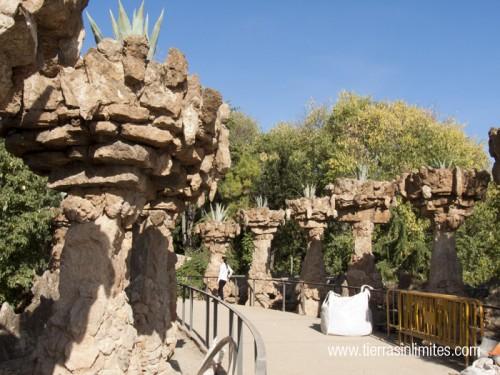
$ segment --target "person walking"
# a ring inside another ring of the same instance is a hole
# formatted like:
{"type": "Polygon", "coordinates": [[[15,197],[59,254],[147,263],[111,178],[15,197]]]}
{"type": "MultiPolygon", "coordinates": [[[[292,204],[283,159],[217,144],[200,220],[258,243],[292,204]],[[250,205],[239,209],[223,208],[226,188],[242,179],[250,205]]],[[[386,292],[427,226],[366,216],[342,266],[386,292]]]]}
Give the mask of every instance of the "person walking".
{"type": "Polygon", "coordinates": [[[224,300],[224,294],[223,290],[225,285],[230,277],[232,276],[233,272],[232,268],[228,265],[226,257],[222,257],[223,262],[221,264],[219,269],[218,284],[218,297],[222,300],[224,300]]]}

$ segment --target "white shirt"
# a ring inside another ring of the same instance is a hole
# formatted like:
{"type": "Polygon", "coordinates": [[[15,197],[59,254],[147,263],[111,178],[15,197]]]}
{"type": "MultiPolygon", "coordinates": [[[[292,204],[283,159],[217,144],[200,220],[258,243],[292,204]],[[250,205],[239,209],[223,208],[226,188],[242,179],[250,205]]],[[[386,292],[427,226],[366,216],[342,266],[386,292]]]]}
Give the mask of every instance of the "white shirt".
{"type": "Polygon", "coordinates": [[[223,262],[220,266],[219,272],[218,281],[222,280],[227,282],[230,277],[232,276],[233,272],[233,271],[229,265],[223,262]]]}

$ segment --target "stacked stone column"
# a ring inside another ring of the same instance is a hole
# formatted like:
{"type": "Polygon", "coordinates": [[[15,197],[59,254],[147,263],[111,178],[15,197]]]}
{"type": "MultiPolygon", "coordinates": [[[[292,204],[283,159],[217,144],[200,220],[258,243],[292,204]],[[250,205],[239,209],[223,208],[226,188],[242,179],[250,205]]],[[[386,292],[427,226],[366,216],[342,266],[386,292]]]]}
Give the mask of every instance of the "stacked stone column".
{"type": "Polygon", "coordinates": [[[429,278],[427,287],[428,291],[452,294],[464,294],[464,286],[462,276],[462,271],[456,251],[455,235],[457,230],[467,217],[472,214],[475,202],[483,199],[491,177],[487,171],[463,170],[459,168],[451,169],[436,169],[423,167],[417,172],[402,177],[399,189],[404,198],[420,209],[422,215],[431,219],[434,231],[434,236],[429,278]]]}
{"type": "Polygon", "coordinates": [[[180,51],[171,49],[164,64],[147,60],[148,44],[143,36],[130,36],[122,42],[106,39],[81,58],[79,54],[83,33],[81,14],[87,0],[69,0],[64,2],[11,0],[0,4],[0,14],[6,27],[0,29],[0,88],[0,135],[4,137],[7,150],[22,159],[36,173],[48,177],[48,187],[67,193],[62,205],[64,219],[69,225],[63,239],[58,240],[53,253],[60,254],[58,289],[59,300],[54,301],[44,334],[38,339],[33,374],[136,374],[140,373],[165,374],[175,372],[167,362],[175,345],[171,333],[175,317],[175,255],[172,250],[171,229],[176,216],[186,201],[203,204],[207,196],[214,197],[218,180],[230,167],[227,123],[230,112],[218,91],[202,87],[197,77],[188,75],[187,61],[180,51]]]}
{"type": "MultiPolygon", "coordinates": [[[[195,233],[200,235],[202,240],[202,246],[209,251],[210,255],[209,262],[204,275],[205,284],[210,292],[217,296],[219,270],[225,256],[231,245],[231,241],[240,234],[240,226],[236,223],[231,221],[225,222],[209,221],[205,221],[195,225],[195,233]]],[[[237,294],[234,289],[234,283],[228,282],[224,289],[225,300],[229,302],[236,302],[235,297],[237,294]]]]}
{"type": "Polygon", "coordinates": [[[489,151],[491,155],[495,160],[492,173],[495,182],[500,185],[500,128],[491,128],[489,134],[489,151]]]}
{"type": "Polygon", "coordinates": [[[279,226],[284,222],[285,212],[282,210],[274,210],[265,207],[240,211],[240,217],[243,225],[251,230],[253,237],[254,251],[252,257],[252,262],[248,273],[249,281],[248,287],[251,292],[254,304],[266,308],[271,307],[276,300],[280,293],[277,289],[273,282],[269,281],[272,277],[270,270],[270,254],[272,240],[279,226]]]}
{"type": "Polygon", "coordinates": [[[377,288],[382,287],[382,281],[380,275],[375,266],[375,260],[372,250],[372,237],[375,224],[383,224],[390,221],[390,207],[394,204],[395,190],[396,185],[392,182],[374,181],[361,181],[354,179],[341,178],[336,180],[333,184],[327,186],[327,190],[335,201],[338,214],[337,220],[351,223],[354,240],[354,250],[347,273],[348,286],[357,287],[367,284],[377,288]]]}
{"type": "Polygon", "coordinates": [[[300,279],[302,283],[298,285],[297,289],[299,296],[298,313],[316,317],[319,313],[321,300],[323,299],[325,291],[323,287],[313,284],[326,282],[326,274],[323,256],[323,239],[324,231],[327,226],[328,219],[336,215],[335,206],[335,201],[327,196],[322,198],[302,198],[294,200],[286,200],[287,209],[291,217],[306,231],[307,237],[307,246],[306,255],[302,264],[300,279]]]}
{"type": "Polygon", "coordinates": [[[126,290],[133,311],[134,325],[138,332],[137,347],[141,348],[137,354],[141,369],[148,373],[153,373],[158,370],[158,364],[166,363],[173,353],[176,343],[176,326],[170,323],[176,320],[176,287],[175,266],[177,258],[173,246],[172,231],[175,227],[176,218],[184,206],[182,202],[174,199],[148,204],[142,212],[133,228],[133,244],[129,260],[130,284],[126,290]]]}

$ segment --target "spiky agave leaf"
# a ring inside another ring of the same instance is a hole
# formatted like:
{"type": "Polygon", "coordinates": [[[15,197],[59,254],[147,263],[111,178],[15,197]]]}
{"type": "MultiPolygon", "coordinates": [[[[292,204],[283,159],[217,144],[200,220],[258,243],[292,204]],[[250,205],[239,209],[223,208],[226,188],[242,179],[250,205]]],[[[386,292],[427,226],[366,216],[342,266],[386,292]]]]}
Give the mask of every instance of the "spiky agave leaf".
{"type": "Polygon", "coordinates": [[[268,202],[267,198],[259,195],[259,196],[256,197],[256,204],[258,208],[263,208],[268,207],[268,202]]]}
{"type": "Polygon", "coordinates": [[[366,164],[361,164],[356,166],[356,178],[360,181],[365,181],[368,179],[369,171],[369,166],[366,164]]]}
{"type": "Polygon", "coordinates": [[[453,168],[455,164],[453,161],[454,160],[442,159],[437,158],[432,160],[431,159],[430,165],[431,167],[439,169],[449,169],[453,168]]]}
{"type": "Polygon", "coordinates": [[[145,20],[143,33],[144,35],[147,39],[149,42],[149,16],[150,15],[146,14],[146,18],[145,20]]]}
{"type": "Polygon", "coordinates": [[[307,198],[311,198],[311,199],[316,197],[316,185],[312,184],[311,185],[307,184],[304,188],[303,193],[304,197],[307,198]]]}
{"type": "Polygon", "coordinates": [[[227,221],[226,220],[228,216],[228,208],[226,208],[221,204],[217,203],[215,206],[215,210],[211,204],[210,207],[210,212],[204,212],[203,216],[203,220],[208,220],[223,223],[221,222],[227,221]]]}
{"type": "Polygon", "coordinates": [[[142,35],[144,28],[144,0],[143,0],[137,12],[134,9],[134,15],[132,25],[132,34],[137,35],[142,35]]]}
{"type": "Polygon", "coordinates": [[[88,12],[87,11],[87,16],[97,45],[98,44],[104,39],[104,37],[101,30],[100,29],[93,18],[92,18],[88,12]]]}
{"type": "Polygon", "coordinates": [[[112,26],[115,37],[116,40],[120,41],[123,39],[121,34],[120,29],[114,16],[113,12],[110,10],[109,10],[112,26]]]}
{"type": "Polygon", "coordinates": [[[121,0],[118,0],[119,8],[118,25],[120,29],[122,37],[123,38],[124,38],[130,35],[132,30],[132,26],[131,25],[130,20],[122,4],[121,0]]]}
{"type": "MultiPolygon", "coordinates": [[[[151,61],[153,59],[156,51],[160,31],[164,16],[164,9],[162,10],[160,15],[154,26],[151,36],[148,35],[149,29],[149,15],[144,16],[145,1],[143,0],[139,9],[133,11],[132,25],[121,1],[122,0],[118,0],[118,18],[116,18],[110,9],[110,16],[113,30],[116,40],[121,41],[131,35],[145,36],[148,41],[149,46],[149,50],[147,58],[151,61]]],[[[104,37],[100,29],[90,15],[88,13],[89,20],[97,43],[99,43],[104,37]]]]}
{"type": "Polygon", "coordinates": [[[160,31],[164,16],[164,10],[163,8],[159,17],[154,26],[153,31],[150,38],[149,43],[150,46],[148,56],[148,60],[152,60],[153,59],[155,54],[159,36],[160,31]]]}

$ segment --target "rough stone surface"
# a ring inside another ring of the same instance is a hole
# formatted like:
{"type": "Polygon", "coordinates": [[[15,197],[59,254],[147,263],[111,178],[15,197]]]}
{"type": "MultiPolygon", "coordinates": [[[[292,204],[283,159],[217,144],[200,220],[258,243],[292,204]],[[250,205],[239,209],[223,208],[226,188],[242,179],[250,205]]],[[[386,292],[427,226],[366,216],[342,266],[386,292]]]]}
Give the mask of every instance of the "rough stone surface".
{"type": "MultiPolygon", "coordinates": [[[[227,128],[228,108],[215,90],[202,88],[197,78],[188,75],[186,59],[178,50],[171,50],[165,64],[146,60],[147,46],[144,38],[129,37],[123,43],[106,39],[80,59],[80,49],[84,34],[81,14],[88,0],[14,0],[0,3],[0,135],[5,136],[7,149],[24,160],[35,173],[49,177],[49,187],[68,193],[62,204],[62,216],[66,226],[57,230],[55,236],[65,240],[54,244],[55,264],[59,274],[57,285],[58,295],[45,322],[46,328],[42,336],[26,335],[34,343],[25,350],[7,353],[7,359],[15,359],[36,345],[37,349],[25,363],[35,367],[31,372],[38,374],[168,374],[174,372],[168,362],[175,345],[171,322],[175,317],[175,255],[172,250],[171,223],[187,201],[200,204],[215,193],[217,182],[230,166],[227,128]],[[141,216],[144,206],[148,210],[141,216]]],[[[16,348],[24,345],[19,335],[13,335],[16,348]]],[[[22,316],[19,331],[24,332],[22,316]]]]}
{"type": "MultiPolygon", "coordinates": [[[[500,341],[500,311],[489,308],[485,309],[485,323],[486,335],[496,339],[498,341],[500,341]]],[[[489,294],[486,299],[485,303],[491,306],[500,307],[500,288],[497,281],[496,285],[495,282],[489,289],[489,294]]]]}
{"type": "MultiPolygon", "coordinates": [[[[219,268],[223,261],[222,259],[225,255],[231,244],[231,240],[235,238],[240,232],[240,225],[231,221],[225,222],[205,221],[197,224],[194,229],[195,233],[200,235],[202,240],[202,246],[208,250],[210,254],[209,262],[204,275],[204,280],[207,287],[213,294],[217,295],[218,285],[217,280],[219,273],[219,268]]],[[[234,298],[238,295],[233,282],[228,282],[224,289],[224,298],[229,302],[237,302],[234,298]]]]}
{"type": "Polygon", "coordinates": [[[500,185],[500,128],[492,128],[489,132],[489,151],[491,155],[495,160],[492,173],[495,182],[500,185]]]}
{"type": "Polygon", "coordinates": [[[144,210],[139,219],[133,228],[133,245],[130,260],[130,284],[127,288],[127,292],[134,316],[134,325],[138,332],[138,349],[135,353],[139,359],[141,369],[146,373],[163,373],[169,370],[167,362],[173,354],[176,343],[176,327],[174,323],[176,318],[176,284],[175,271],[176,257],[173,247],[173,240],[171,231],[175,226],[175,221],[179,207],[176,206],[173,210],[158,210],[152,209],[144,210]]]}
{"type": "Polygon", "coordinates": [[[270,281],[265,281],[272,278],[270,270],[270,253],[272,240],[279,226],[284,223],[285,213],[283,210],[274,210],[264,207],[240,211],[240,220],[243,226],[247,228],[252,232],[253,236],[254,251],[252,257],[252,263],[248,275],[250,279],[256,279],[255,282],[249,281],[248,287],[252,294],[253,303],[264,308],[268,308],[277,302],[280,293],[277,287],[270,281]],[[255,291],[253,289],[255,284],[255,291]]]}
{"type": "Polygon", "coordinates": [[[344,178],[339,178],[325,188],[331,195],[331,199],[335,201],[335,207],[338,213],[337,220],[351,223],[354,240],[354,251],[348,269],[346,277],[349,286],[358,287],[367,284],[377,288],[382,287],[382,279],[375,266],[375,260],[372,250],[372,235],[374,228],[374,224],[380,224],[387,223],[390,219],[390,207],[394,205],[397,186],[394,182],[363,180],[344,178]]]}
{"type": "Polygon", "coordinates": [[[402,176],[399,183],[399,191],[402,196],[418,208],[423,215],[431,219],[434,227],[434,238],[429,279],[427,289],[434,292],[457,294],[464,294],[464,288],[461,269],[456,252],[455,241],[455,235],[456,231],[466,218],[472,214],[475,202],[483,199],[490,179],[488,171],[464,170],[459,168],[451,169],[437,169],[425,167],[416,172],[402,176]]]}
{"type": "Polygon", "coordinates": [[[323,257],[323,245],[322,241],[325,229],[327,225],[327,221],[337,215],[335,208],[335,201],[328,197],[322,198],[302,198],[294,200],[287,200],[287,215],[296,220],[301,227],[306,230],[308,241],[307,249],[305,258],[302,264],[300,279],[303,283],[298,285],[297,290],[299,294],[299,299],[298,312],[305,315],[316,316],[319,314],[321,300],[324,298],[325,290],[321,287],[311,283],[326,283],[326,274],[323,257]]]}

